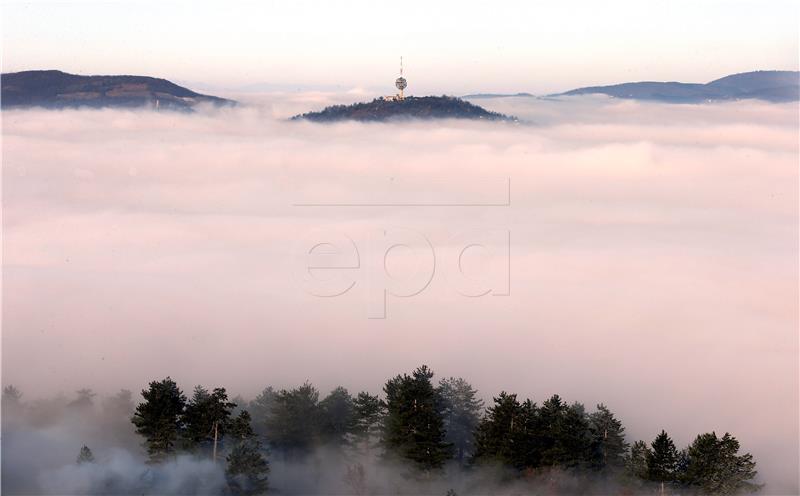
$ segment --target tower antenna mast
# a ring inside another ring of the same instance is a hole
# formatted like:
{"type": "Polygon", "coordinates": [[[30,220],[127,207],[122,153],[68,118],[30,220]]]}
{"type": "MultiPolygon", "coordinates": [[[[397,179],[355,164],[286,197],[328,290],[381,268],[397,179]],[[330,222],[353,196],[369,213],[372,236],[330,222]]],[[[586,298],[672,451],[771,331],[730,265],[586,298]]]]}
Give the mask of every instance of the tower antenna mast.
{"type": "Polygon", "coordinates": [[[407,80],[403,76],[403,58],[401,55],[400,60],[400,76],[396,79],[395,84],[399,92],[396,98],[398,100],[404,100],[404,90],[407,86],[407,80]]]}

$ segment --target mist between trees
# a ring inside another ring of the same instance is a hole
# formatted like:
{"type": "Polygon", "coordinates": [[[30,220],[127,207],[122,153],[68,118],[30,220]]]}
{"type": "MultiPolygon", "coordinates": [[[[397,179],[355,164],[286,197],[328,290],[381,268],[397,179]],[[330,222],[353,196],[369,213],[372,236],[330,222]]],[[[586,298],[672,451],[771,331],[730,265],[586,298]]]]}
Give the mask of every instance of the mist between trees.
{"type": "Polygon", "coordinates": [[[197,387],[188,395],[169,377],[151,382],[142,392],[138,405],[129,390],[98,402],[90,389],[81,389],[73,400],[62,397],[28,402],[15,386],[6,386],[3,393],[3,494],[354,494],[426,494],[448,496],[474,494],[734,494],[759,491],[755,461],[731,434],[704,433],[680,451],[664,430],[651,441],[627,441],[624,427],[607,406],[600,404],[590,412],[580,403],[570,403],[555,395],[539,403],[502,391],[486,406],[476,391],[464,378],[435,379],[432,371],[423,365],[409,374],[398,375],[385,382],[381,396],[363,392],[353,394],[339,386],[323,398],[310,382],[290,390],[267,387],[251,402],[239,397],[229,399],[226,389],[197,387]]]}

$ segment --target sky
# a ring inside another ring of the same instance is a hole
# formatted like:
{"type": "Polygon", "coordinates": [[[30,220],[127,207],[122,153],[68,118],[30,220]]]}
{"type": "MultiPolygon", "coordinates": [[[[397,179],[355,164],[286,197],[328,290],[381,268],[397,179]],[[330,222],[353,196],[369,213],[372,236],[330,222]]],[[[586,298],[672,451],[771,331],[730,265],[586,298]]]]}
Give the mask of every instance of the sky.
{"type": "Polygon", "coordinates": [[[702,83],[733,73],[761,69],[798,70],[799,3],[792,1],[674,1],[644,2],[635,0],[535,2],[531,1],[487,2],[453,1],[414,1],[394,2],[354,1],[332,2],[38,2],[4,1],[2,9],[2,72],[36,69],[57,69],[80,74],[133,74],[163,77],[201,89],[238,89],[254,85],[261,89],[302,90],[309,89],[391,91],[401,54],[404,58],[410,93],[557,92],[580,86],[640,80],[676,80],[702,83]]]}

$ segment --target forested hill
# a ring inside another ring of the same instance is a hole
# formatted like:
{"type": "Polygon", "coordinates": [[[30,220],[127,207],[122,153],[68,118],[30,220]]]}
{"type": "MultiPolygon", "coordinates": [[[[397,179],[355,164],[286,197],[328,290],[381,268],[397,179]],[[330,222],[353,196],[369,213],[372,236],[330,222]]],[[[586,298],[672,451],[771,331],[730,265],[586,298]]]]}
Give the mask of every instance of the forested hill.
{"type": "Polygon", "coordinates": [[[106,107],[119,108],[145,107],[172,110],[190,111],[194,107],[200,104],[225,105],[235,105],[234,101],[212,96],[200,94],[164,79],[143,76],[121,75],[100,75],[86,76],[70,74],[55,70],[42,70],[2,74],[2,108],[20,107],[69,108],[85,107],[100,108],[106,107]]]}
{"type": "Polygon", "coordinates": [[[696,103],[708,101],[716,101],[750,99],[757,99],[774,102],[785,102],[798,101],[800,97],[800,71],[755,71],[731,75],[706,83],[658,82],[634,82],[605,86],[583,87],[552,96],[569,96],[591,94],[603,94],[617,98],[661,101],[675,103],[696,103]]]}
{"type": "Polygon", "coordinates": [[[424,97],[407,97],[402,100],[392,100],[376,99],[370,102],[330,106],[318,112],[311,112],[295,116],[293,120],[303,119],[318,122],[331,122],[348,120],[361,121],[383,121],[409,119],[465,119],[495,121],[515,121],[515,118],[487,110],[481,107],[458,98],[445,96],[428,96],[424,97]]]}

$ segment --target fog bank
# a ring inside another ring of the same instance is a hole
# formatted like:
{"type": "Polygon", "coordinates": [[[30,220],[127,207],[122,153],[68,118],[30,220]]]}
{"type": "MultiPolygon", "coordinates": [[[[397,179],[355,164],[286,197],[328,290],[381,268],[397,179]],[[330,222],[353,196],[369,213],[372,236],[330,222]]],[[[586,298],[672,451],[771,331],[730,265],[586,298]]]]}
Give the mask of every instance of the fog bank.
{"type": "MultiPolygon", "coordinates": [[[[326,391],[339,384],[377,393],[387,377],[427,362],[440,376],[465,376],[488,398],[505,388],[538,401],[556,392],[588,404],[605,401],[627,425],[629,440],[651,439],[663,427],[683,447],[700,431],[732,432],[755,455],[769,495],[798,492],[798,107],[746,101],[721,105],[662,105],[589,98],[557,102],[518,98],[478,102],[494,110],[519,116],[526,124],[512,125],[453,121],[324,125],[285,121],[286,116],[353,96],[261,95],[248,107],[189,115],[130,111],[3,111],[3,383],[17,385],[29,399],[90,387],[109,394],[123,387],[137,392],[150,380],[170,375],[183,385],[206,384],[251,397],[266,385],[293,386],[309,379],[326,391]],[[319,244],[334,251],[332,273],[308,277],[308,251],[319,244]],[[387,254],[387,238],[406,245],[387,254]],[[477,298],[463,295],[485,287],[490,293],[477,298]],[[319,294],[353,285],[339,296],[319,294]]],[[[36,434],[29,455],[60,449],[58,439],[36,434]]],[[[137,462],[130,454],[108,454],[111,468],[137,462]]],[[[66,475],[56,470],[43,477],[42,484],[58,488],[66,475]]],[[[62,447],[71,464],[77,446],[62,447]]],[[[4,449],[4,461],[16,456],[4,449]]]]}

